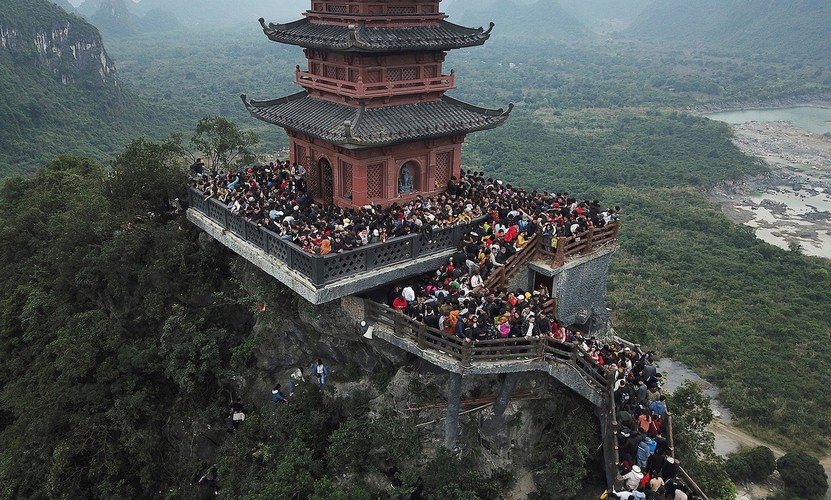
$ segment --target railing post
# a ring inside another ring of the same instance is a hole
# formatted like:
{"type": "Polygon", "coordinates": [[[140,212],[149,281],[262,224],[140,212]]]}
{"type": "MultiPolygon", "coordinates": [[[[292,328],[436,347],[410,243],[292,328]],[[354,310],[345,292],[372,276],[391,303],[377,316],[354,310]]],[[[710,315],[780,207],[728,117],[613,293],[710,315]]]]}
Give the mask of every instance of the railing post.
{"type": "Polygon", "coordinates": [[[325,258],[321,256],[312,256],[312,281],[317,287],[325,285],[325,258]]]}
{"type": "Polygon", "coordinates": [[[426,349],[426,325],[422,322],[420,322],[417,337],[417,344],[420,349],[426,349]]]}
{"type": "Polygon", "coordinates": [[[546,336],[542,335],[540,335],[537,342],[537,356],[542,358],[545,354],[545,349],[547,341],[546,336]]]}
{"type": "Polygon", "coordinates": [[[585,239],[585,244],[584,249],[582,253],[587,254],[592,252],[593,248],[594,233],[595,229],[592,225],[588,230],[585,239]]]}
{"type": "Polygon", "coordinates": [[[554,265],[558,267],[564,265],[565,259],[565,249],[567,238],[565,237],[556,237],[557,243],[555,254],[554,265]]]}
{"type": "Polygon", "coordinates": [[[462,346],[462,364],[465,366],[470,366],[472,363],[472,346],[473,342],[463,341],[462,346]]]}

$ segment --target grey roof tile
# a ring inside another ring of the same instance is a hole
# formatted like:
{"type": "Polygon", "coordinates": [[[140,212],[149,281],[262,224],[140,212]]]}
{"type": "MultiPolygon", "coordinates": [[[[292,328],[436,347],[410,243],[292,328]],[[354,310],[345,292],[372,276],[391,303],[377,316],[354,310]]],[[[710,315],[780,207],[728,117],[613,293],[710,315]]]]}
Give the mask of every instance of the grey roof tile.
{"type": "Polygon", "coordinates": [[[305,90],[283,98],[267,101],[248,100],[245,95],[241,96],[246,107],[253,116],[264,121],[353,149],[369,148],[414,140],[460,134],[494,128],[504,123],[513,108],[512,103],[507,110],[482,108],[445,96],[438,101],[375,108],[353,107],[309,96],[305,90]],[[345,121],[351,122],[351,132],[347,133],[345,121]]]}
{"type": "Polygon", "coordinates": [[[341,51],[372,52],[382,52],[406,50],[419,51],[440,51],[482,45],[489,39],[494,24],[490,23],[489,29],[464,27],[442,20],[436,26],[383,28],[379,27],[368,28],[362,22],[354,27],[318,24],[305,19],[285,24],[267,24],[261,17],[260,22],[266,35],[273,41],[305,47],[341,51]]]}

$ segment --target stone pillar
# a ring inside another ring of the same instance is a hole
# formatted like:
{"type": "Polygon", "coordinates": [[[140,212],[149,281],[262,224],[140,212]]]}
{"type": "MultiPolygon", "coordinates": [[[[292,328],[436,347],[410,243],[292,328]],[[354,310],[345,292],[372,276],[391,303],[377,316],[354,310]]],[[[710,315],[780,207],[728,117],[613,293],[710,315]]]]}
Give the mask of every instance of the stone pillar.
{"type": "Polygon", "coordinates": [[[446,423],[445,430],[445,447],[450,450],[454,450],[457,446],[457,439],[460,432],[459,415],[462,384],[462,375],[457,373],[450,373],[448,383],[448,402],[446,423]]]}
{"type": "Polygon", "coordinates": [[[512,372],[507,374],[506,374],[502,382],[499,394],[493,408],[495,418],[501,417],[509,404],[512,394],[517,384],[519,377],[519,372],[512,372]]]}

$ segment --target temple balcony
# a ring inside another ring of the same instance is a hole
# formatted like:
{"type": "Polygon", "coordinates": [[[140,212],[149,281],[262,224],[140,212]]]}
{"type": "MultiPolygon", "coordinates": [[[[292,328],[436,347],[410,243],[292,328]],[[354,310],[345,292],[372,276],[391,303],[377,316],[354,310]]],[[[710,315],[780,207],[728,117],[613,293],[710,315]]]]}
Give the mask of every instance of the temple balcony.
{"type": "Polygon", "coordinates": [[[409,80],[389,81],[373,83],[367,83],[360,80],[354,82],[321,76],[302,70],[297,66],[295,83],[311,92],[316,91],[358,100],[363,99],[389,98],[398,96],[434,94],[438,96],[447,91],[455,89],[455,72],[451,71],[450,75],[442,75],[432,78],[424,78],[409,80]]]}
{"type": "MultiPolygon", "coordinates": [[[[222,244],[277,279],[313,304],[322,304],[350,295],[362,293],[382,286],[433,271],[448,261],[467,233],[476,229],[480,220],[434,230],[428,238],[422,234],[414,234],[360,247],[347,252],[323,255],[309,253],[278,235],[230,212],[224,204],[212,198],[208,199],[198,190],[189,188],[188,219],[222,244]]],[[[605,285],[611,253],[617,248],[616,241],[620,223],[614,222],[601,229],[593,230],[576,237],[553,239],[540,234],[534,235],[518,253],[489,276],[485,286],[491,289],[503,287],[534,289],[544,282],[552,293],[553,314],[569,323],[578,322],[583,315],[592,316],[592,309],[604,308],[605,285]],[[592,306],[586,312],[586,304],[592,306]]]]}
{"type": "Polygon", "coordinates": [[[188,219],[212,237],[236,253],[274,277],[313,304],[322,304],[350,295],[364,292],[383,285],[435,270],[447,261],[467,232],[472,231],[478,221],[435,230],[428,238],[421,234],[414,234],[364,246],[347,252],[321,255],[305,252],[298,246],[228,210],[225,205],[214,199],[208,199],[198,190],[189,188],[188,219]]]}

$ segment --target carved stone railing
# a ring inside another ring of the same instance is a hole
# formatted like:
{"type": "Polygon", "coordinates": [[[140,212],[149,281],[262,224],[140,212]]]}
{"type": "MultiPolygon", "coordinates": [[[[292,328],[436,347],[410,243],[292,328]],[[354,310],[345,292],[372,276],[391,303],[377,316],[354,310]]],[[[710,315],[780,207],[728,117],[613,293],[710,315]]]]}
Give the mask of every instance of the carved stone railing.
{"type": "Polygon", "coordinates": [[[455,249],[466,234],[472,230],[479,221],[437,229],[428,238],[418,234],[397,237],[384,242],[367,245],[345,252],[326,255],[319,255],[306,252],[293,243],[282,238],[277,234],[234,214],[222,203],[212,198],[206,199],[203,193],[194,188],[189,188],[189,206],[206,216],[224,229],[257,247],[267,254],[283,262],[291,269],[307,278],[315,287],[320,288],[337,281],[386,266],[409,262],[414,259],[431,256],[441,251],[455,249]]]}

